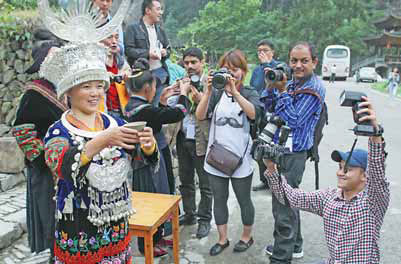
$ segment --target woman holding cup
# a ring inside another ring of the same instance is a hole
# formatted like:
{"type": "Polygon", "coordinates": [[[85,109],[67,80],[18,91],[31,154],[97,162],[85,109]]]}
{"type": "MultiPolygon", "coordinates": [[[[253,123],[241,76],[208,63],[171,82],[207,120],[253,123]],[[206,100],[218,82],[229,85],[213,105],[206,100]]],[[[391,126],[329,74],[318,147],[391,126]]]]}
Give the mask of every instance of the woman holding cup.
{"type": "MultiPolygon", "coordinates": [[[[134,159],[134,170],[133,187],[134,191],[150,192],[155,193],[166,193],[164,194],[174,193],[174,177],[172,173],[171,156],[169,147],[162,130],[163,124],[175,123],[181,121],[189,110],[190,104],[187,95],[190,89],[189,83],[180,85],[180,90],[176,91],[177,86],[172,86],[164,88],[161,97],[159,106],[157,107],[151,104],[156,92],[156,80],[149,69],[149,62],[145,59],[138,59],[133,66],[133,73],[126,81],[126,85],[132,94],[126,108],[126,116],[128,122],[144,121],[147,125],[153,129],[158,147],[161,153],[160,158],[159,168],[155,171],[149,168],[146,163],[134,159]],[[180,94],[177,103],[174,107],[167,106],[167,100],[171,95],[180,94]]],[[[159,256],[167,254],[167,252],[156,245],[154,255],[159,256]]],[[[161,237],[161,229],[155,235],[154,240],[157,244],[161,237]]],[[[143,253],[143,239],[138,239],[139,250],[143,253]]],[[[129,122],[127,125],[136,125],[129,122]]]]}

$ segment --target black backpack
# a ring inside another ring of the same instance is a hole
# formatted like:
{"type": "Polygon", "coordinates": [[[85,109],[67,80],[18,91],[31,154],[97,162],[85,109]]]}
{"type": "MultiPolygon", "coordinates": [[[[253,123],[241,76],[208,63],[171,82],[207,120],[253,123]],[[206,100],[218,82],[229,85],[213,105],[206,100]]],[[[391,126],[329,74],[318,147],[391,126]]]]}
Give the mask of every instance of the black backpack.
{"type": "Polygon", "coordinates": [[[319,176],[318,163],[320,159],[319,155],[318,148],[323,136],[323,129],[325,125],[328,125],[328,109],[326,104],[318,93],[311,89],[304,89],[300,90],[293,91],[293,95],[300,94],[307,94],[315,96],[318,98],[322,106],[322,110],[320,113],[319,119],[315,127],[313,137],[313,144],[312,148],[308,152],[308,157],[310,161],[314,161],[315,169],[315,188],[319,190],[319,176]]]}

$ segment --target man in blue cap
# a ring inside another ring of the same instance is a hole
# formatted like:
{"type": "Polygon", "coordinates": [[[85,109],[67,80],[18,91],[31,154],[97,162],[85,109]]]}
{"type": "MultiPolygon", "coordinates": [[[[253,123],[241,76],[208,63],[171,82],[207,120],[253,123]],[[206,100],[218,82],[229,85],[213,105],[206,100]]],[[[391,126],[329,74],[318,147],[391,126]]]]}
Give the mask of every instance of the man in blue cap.
{"type": "Polygon", "coordinates": [[[282,204],[287,203],[292,207],[314,213],[323,217],[325,236],[329,252],[328,260],[319,263],[336,263],[349,264],[353,263],[364,264],[375,264],[380,262],[380,255],[378,243],[383,219],[388,207],[390,198],[389,183],[385,175],[385,161],[386,153],[384,149],[385,144],[382,135],[383,130],[378,124],[375,112],[368,98],[363,97],[364,101],[358,105],[362,108],[357,114],[368,113],[359,121],[370,121],[376,130],[375,135],[369,138],[368,151],[355,149],[351,152],[333,151],[331,156],[333,160],[339,163],[337,174],[338,181],[337,188],[308,192],[292,187],[287,184],[285,177],[280,177],[275,164],[269,160],[264,160],[267,167],[265,174],[272,192],[282,204]]]}

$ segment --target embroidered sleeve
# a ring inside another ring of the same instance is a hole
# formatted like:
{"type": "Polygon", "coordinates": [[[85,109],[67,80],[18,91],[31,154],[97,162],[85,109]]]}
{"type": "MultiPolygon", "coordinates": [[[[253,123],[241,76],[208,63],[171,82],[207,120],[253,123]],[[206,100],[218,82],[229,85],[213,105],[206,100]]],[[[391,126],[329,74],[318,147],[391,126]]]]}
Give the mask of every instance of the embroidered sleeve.
{"type": "Polygon", "coordinates": [[[37,131],[35,131],[35,124],[23,124],[16,126],[12,129],[12,134],[16,139],[17,143],[19,147],[25,155],[28,160],[32,162],[42,154],[44,150],[44,146],[43,142],[37,135],[37,131]]]}
{"type": "Polygon", "coordinates": [[[69,143],[68,139],[60,136],[56,137],[54,137],[49,139],[46,143],[45,148],[45,159],[46,163],[50,169],[53,173],[55,175],[59,178],[64,179],[65,174],[64,176],[62,173],[61,168],[64,158],[65,153],[66,153],[69,148],[69,143]]]}

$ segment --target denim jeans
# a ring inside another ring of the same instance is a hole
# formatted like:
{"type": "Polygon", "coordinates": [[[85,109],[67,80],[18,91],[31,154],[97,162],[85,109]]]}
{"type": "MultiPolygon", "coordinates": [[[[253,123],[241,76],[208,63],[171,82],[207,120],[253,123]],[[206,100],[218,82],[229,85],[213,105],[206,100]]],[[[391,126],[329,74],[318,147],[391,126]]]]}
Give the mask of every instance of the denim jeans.
{"type": "Polygon", "coordinates": [[[152,103],[154,106],[158,106],[160,101],[161,94],[162,92],[168,77],[168,72],[162,67],[152,70],[152,74],[156,77],[156,93],[152,103]]]}
{"type": "MultiPolygon", "coordinates": [[[[291,263],[293,252],[301,252],[303,241],[301,233],[300,217],[299,210],[289,207],[288,204],[281,204],[273,194],[272,199],[272,209],[275,222],[273,235],[274,237],[273,254],[270,258],[272,264],[283,263],[291,263]]],[[[298,188],[301,182],[305,168],[305,164],[307,157],[306,151],[293,153],[285,157],[284,165],[285,169],[281,172],[285,177],[289,185],[295,188],[298,188]]]]}

